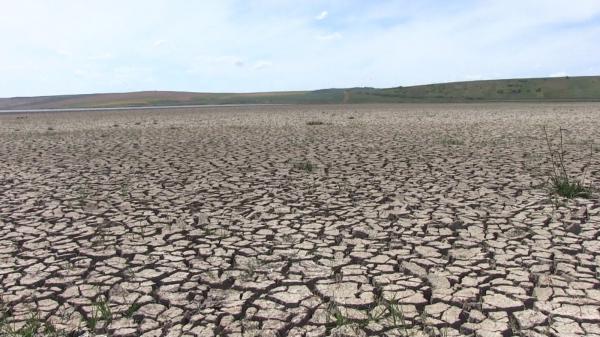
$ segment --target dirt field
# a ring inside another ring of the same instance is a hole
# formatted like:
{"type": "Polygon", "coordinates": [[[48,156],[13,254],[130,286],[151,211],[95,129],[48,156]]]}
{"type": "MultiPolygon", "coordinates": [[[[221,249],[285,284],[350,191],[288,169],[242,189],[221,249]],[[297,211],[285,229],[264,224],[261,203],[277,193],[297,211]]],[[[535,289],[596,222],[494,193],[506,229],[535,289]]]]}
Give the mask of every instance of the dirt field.
{"type": "Polygon", "coordinates": [[[600,336],[600,202],[596,199],[554,200],[542,186],[550,168],[542,125],[555,135],[559,127],[566,127],[565,144],[568,171],[579,177],[583,169],[589,181],[600,187],[600,104],[476,104],[470,105],[361,105],[222,108],[0,115],[0,305],[3,309],[0,331],[21,333],[32,327],[87,335],[130,336],[534,336],[600,336]]]}

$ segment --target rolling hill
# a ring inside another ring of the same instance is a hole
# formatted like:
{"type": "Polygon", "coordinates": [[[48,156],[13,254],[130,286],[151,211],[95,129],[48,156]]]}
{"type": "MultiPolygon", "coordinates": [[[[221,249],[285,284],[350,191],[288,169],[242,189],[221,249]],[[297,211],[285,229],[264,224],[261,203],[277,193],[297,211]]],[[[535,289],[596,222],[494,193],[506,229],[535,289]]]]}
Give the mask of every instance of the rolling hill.
{"type": "Polygon", "coordinates": [[[25,97],[0,98],[0,110],[53,109],[76,108],[132,107],[179,105],[230,104],[318,104],[341,103],[425,103],[470,102],[525,101],[600,101],[600,76],[512,79],[457,82],[380,89],[374,88],[323,89],[323,90],[252,93],[205,93],[162,91],[147,91],[141,92],[25,97]]]}

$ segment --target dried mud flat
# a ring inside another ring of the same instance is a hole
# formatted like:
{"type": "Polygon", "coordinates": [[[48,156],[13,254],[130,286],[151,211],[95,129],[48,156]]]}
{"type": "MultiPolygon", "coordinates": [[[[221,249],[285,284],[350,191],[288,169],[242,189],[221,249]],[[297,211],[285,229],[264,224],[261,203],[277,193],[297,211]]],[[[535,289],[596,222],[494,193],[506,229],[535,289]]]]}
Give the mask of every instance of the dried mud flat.
{"type": "Polygon", "coordinates": [[[565,140],[569,170],[578,176],[587,164],[587,176],[597,187],[600,183],[600,155],[589,156],[590,140],[600,140],[600,104],[477,104],[468,105],[374,105],[304,106],[0,115],[0,285],[1,327],[5,334],[33,327],[75,335],[143,336],[547,336],[600,336],[600,204],[597,199],[575,199],[563,203],[551,200],[542,185],[550,168],[541,125],[554,132],[560,126],[568,129],[565,140]]]}

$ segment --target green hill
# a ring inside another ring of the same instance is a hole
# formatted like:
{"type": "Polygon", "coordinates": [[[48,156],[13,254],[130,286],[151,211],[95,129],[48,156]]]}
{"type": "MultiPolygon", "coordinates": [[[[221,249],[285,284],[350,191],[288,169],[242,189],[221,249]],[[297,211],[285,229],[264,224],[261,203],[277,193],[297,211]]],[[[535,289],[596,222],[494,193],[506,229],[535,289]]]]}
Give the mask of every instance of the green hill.
{"type": "MultiPolygon", "coordinates": [[[[397,102],[449,102],[488,101],[530,101],[577,100],[600,100],[600,77],[596,76],[583,77],[540,78],[522,79],[513,79],[458,82],[394,88],[375,90],[368,92],[361,91],[352,101],[357,102],[363,100],[363,96],[378,97],[374,99],[397,102]]],[[[370,101],[374,98],[364,98],[364,101],[370,101]]]]}
{"type": "Polygon", "coordinates": [[[30,97],[0,98],[0,109],[13,110],[17,109],[80,108],[148,106],[224,104],[319,104],[342,103],[433,103],[455,102],[545,101],[600,101],[600,76],[512,79],[456,82],[380,89],[370,88],[328,89],[310,91],[269,92],[259,93],[208,93],[153,91],[125,93],[73,95],[30,97]]]}

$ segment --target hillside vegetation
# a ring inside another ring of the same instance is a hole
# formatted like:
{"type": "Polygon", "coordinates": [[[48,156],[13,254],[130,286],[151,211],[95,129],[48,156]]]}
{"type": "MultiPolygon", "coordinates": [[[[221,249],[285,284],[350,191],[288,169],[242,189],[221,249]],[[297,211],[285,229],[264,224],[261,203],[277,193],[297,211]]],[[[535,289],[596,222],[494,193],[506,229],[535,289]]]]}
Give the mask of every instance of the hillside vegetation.
{"type": "Polygon", "coordinates": [[[358,101],[365,96],[369,96],[386,101],[403,102],[415,102],[478,101],[504,101],[571,100],[600,100],[600,77],[596,76],[584,77],[539,78],[527,79],[513,79],[478,81],[459,82],[374,90],[370,92],[361,91],[353,100],[358,101]]]}
{"type": "Polygon", "coordinates": [[[260,93],[208,93],[153,91],[109,94],[64,95],[56,96],[0,98],[0,109],[88,108],[148,106],[222,104],[317,104],[340,103],[395,103],[460,102],[527,101],[600,101],[600,76],[576,77],[513,79],[458,82],[378,89],[374,88],[326,89],[311,91],[268,92],[260,93]]]}

